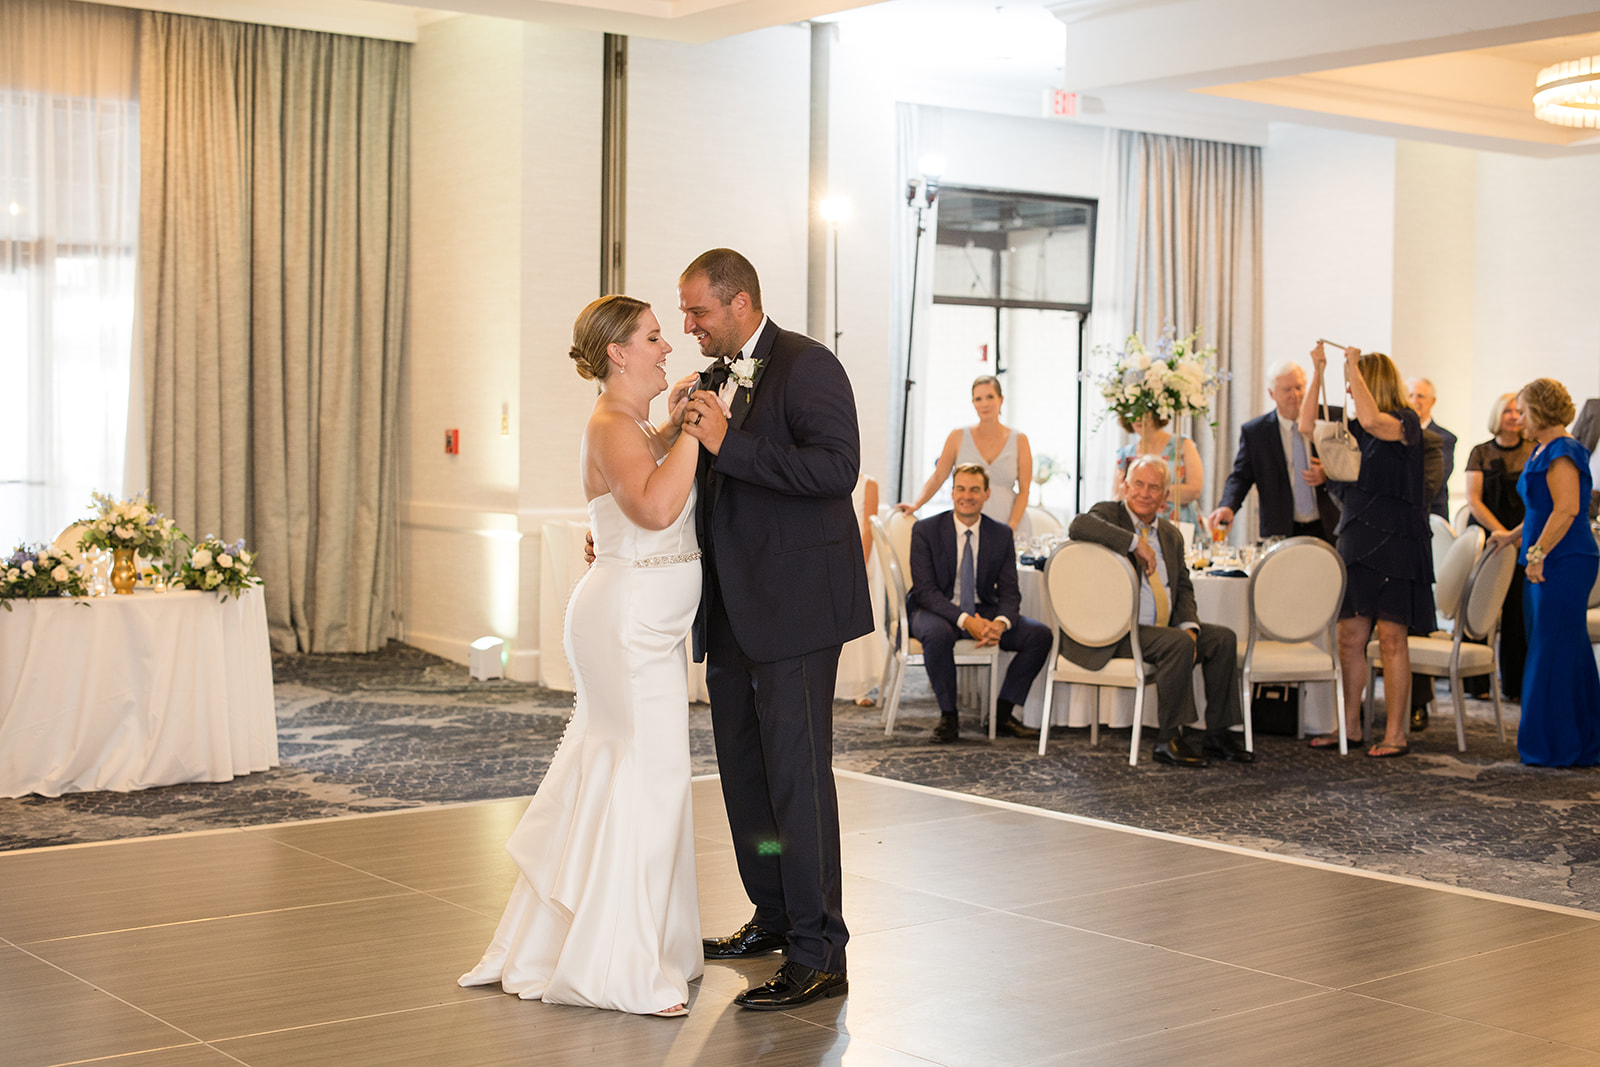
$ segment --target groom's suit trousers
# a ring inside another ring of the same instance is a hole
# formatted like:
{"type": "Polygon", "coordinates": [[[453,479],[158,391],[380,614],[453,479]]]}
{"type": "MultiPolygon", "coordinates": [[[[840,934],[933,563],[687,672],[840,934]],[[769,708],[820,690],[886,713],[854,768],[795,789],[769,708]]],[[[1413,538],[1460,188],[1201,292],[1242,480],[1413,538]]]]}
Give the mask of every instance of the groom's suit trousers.
{"type": "Polygon", "coordinates": [[[832,700],[841,646],[830,646],[801,656],[764,663],[752,661],[740,648],[719,595],[712,595],[707,622],[707,678],[721,782],[741,878],[754,905],[756,926],[789,937],[788,960],[823,971],[844,972],[847,932],[842,915],[838,803],[832,773],[832,700]],[[783,753],[782,759],[768,759],[764,753],[783,753]]]}

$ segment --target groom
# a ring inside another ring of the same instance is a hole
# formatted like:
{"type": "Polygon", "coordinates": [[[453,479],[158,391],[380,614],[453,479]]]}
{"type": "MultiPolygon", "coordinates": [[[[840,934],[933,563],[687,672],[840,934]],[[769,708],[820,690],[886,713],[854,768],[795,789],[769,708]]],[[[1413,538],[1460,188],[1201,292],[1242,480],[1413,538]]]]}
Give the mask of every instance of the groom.
{"type": "Polygon", "coordinates": [[[870,599],[851,497],[859,472],[859,437],[852,389],[842,365],[821,343],[780,328],[763,314],[757,273],[741,253],[716,248],[694,259],[678,280],[686,331],[715,362],[698,378],[674,386],[672,406],[691,388],[682,429],[702,443],[696,528],[705,558],[702,602],[692,630],[695,660],[705,659],[718,764],[740,874],[755,916],[731,936],[703,940],[707,959],[741,958],[783,950],[788,958],[773,979],[734,998],[747,1009],[778,1010],[847,991],[837,798],[832,773],[832,698],[841,646],[872,629],[870,599]]]}

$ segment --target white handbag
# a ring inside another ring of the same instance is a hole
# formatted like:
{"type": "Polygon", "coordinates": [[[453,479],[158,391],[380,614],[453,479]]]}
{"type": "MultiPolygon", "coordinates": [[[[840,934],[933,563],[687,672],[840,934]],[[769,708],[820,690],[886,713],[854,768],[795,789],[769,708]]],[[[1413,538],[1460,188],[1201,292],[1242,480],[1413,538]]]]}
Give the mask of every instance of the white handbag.
{"type": "Polygon", "coordinates": [[[1322,418],[1316,420],[1313,433],[1313,443],[1328,479],[1343,482],[1355,482],[1359,476],[1361,460],[1360,448],[1348,426],[1347,407],[1341,410],[1341,418],[1337,421],[1329,420],[1326,396],[1326,381],[1322,384],[1321,407],[1322,418]]]}

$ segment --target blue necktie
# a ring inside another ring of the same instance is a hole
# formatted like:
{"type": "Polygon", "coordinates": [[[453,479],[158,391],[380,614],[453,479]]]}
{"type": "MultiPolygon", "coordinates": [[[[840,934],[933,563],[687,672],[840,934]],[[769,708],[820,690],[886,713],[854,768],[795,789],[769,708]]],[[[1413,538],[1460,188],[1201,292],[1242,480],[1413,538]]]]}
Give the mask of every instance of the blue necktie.
{"type": "Polygon", "coordinates": [[[972,531],[967,529],[959,566],[960,604],[961,612],[972,615],[975,611],[975,562],[972,551],[972,531]]]}
{"type": "Polygon", "coordinates": [[[1315,514],[1316,508],[1312,487],[1303,479],[1303,473],[1310,468],[1303,436],[1296,430],[1291,430],[1294,470],[1291,474],[1291,486],[1296,517],[1315,514]]]}

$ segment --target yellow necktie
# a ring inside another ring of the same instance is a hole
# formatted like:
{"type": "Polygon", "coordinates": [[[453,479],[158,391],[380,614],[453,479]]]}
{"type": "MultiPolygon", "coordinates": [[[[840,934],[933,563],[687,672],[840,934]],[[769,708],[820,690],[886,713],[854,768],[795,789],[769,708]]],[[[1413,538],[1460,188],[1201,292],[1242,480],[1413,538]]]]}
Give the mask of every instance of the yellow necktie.
{"type": "MultiPolygon", "coordinates": [[[[1159,569],[1147,576],[1152,593],[1155,607],[1155,627],[1166,627],[1170,620],[1170,603],[1167,591],[1160,579],[1159,569]]],[[[1139,524],[1139,538],[1141,543],[1147,547],[1152,547],[1144,524],[1139,524]]],[[[1154,546],[1152,551],[1160,552],[1159,546],[1154,546]]]]}

